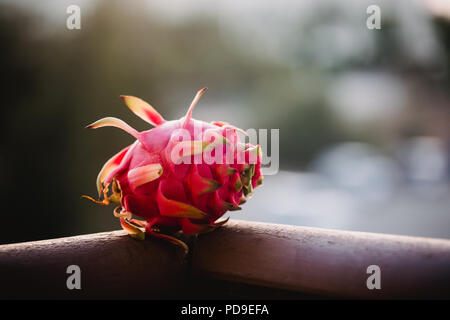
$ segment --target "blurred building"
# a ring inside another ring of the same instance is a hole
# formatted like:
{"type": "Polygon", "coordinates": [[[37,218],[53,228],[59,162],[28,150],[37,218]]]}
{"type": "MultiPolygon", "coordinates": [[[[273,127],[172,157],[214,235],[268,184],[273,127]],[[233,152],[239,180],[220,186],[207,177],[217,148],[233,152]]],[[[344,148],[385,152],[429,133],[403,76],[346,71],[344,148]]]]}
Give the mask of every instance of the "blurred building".
{"type": "Polygon", "coordinates": [[[381,11],[382,30],[368,30],[366,7],[374,1],[225,1],[65,1],[4,1],[0,2],[2,118],[0,187],[6,209],[20,224],[20,230],[5,223],[0,229],[1,243],[39,239],[115,229],[119,227],[109,208],[100,208],[80,199],[81,194],[95,194],[95,177],[106,159],[132,140],[115,129],[85,133],[85,125],[105,115],[118,116],[138,129],[147,128],[126,109],[118,98],[120,94],[131,94],[147,100],[167,118],[181,118],[193,94],[201,87],[208,86],[209,90],[195,111],[198,119],[227,121],[243,128],[280,128],[281,173],[270,176],[241,213],[232,213],[230,217],[313,226],[442,237],[450,237],[449,177],[450,173],[450,97],[449,93],[450,27],[448,0],[378,1],[381,11]],[[81,9],[81,30],[66,29],[67,6],[77,3],[81,9]]]}

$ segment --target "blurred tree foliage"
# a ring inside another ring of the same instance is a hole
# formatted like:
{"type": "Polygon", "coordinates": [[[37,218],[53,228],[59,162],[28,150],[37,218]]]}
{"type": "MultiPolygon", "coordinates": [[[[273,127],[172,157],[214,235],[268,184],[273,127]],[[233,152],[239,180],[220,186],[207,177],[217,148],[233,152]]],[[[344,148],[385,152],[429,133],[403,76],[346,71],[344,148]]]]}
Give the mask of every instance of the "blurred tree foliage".
{"type": "MultiPolygon", "coordinates": [[[[301,72],[293,73],[292,68],[264,55],[249,54],[245,47],[238,47],[226,41],[217,21],[207,17],[199,17],[178,23],[168,23],[156,12],[152,12],[135,2],[130,6],[114,1],[99,1],[95,8],[84,15],[81,30],[67,30],[64,25],[56,26],[50,32],[41,30],[46,21],[36,14],[12,5],[0,4],[0,55],[2,99],[2,125],[0,165],[1,191],[8,219],[0,226],[0,243],[14,242],[118,229],[118,222],[112,216],[112,207],[99,207],[79,198],[83,194],[95,195],[95,177],[106,159],[133,140],[118,130],[107,129],[90,132],[83,130],[84,126],[104,116],[117,116],[140,130],[148,128],[127,109],[119,98],[120,94],[136,95],[151,103],[168,119],[182,117],[195,91],[204,86],[210,87],[210,92],[201,100],[205,107],[219,101],[242,106],[242,110],[231,108],[222,112],[238,126],[260,128],[280,128],[281,168],[302,169],[324,148],[337,142],[358,138],[331,113],[323,92],[328,82],[327,75],[317,73],[317,65],[303,63],[301,72]]],[[[386,54],[382,53],[371,60],[344,61],[338,68],[331,68],[331,74],[345,68],[378,63],[386,54]]],[[[201,118],[202,110],[198,107],[197,118],[201,118]]]]}

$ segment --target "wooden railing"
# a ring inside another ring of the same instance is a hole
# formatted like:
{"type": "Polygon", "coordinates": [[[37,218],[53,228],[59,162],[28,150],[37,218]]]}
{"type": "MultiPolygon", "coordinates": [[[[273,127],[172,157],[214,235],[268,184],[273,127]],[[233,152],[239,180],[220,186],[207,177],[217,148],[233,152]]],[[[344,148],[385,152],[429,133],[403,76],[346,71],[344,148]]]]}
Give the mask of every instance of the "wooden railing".
{"type": "Polygon", "coordinates": [[[223,227],[209,234],[202,235],[190,243],[190,252],[187,257],[179,247],[154,239],[141,241],[130,238],[122,231],[117,231],[40,241],[4,245],[0,246],[0,297],[4,299],[27,298],[200,298],[365,298],[373,299],[408,298],[450,298],[450,240],[343,231],[239,221],[232,221],[223,227]],[[81,271],[81,289],[68,290],[66,280],[71,275],[66,272],[68,265],[78,265],[81,271]],[[380,289],[367,289],[367,279],[372,275],[366,272],[371,264],[379,267],[380,289]]]}

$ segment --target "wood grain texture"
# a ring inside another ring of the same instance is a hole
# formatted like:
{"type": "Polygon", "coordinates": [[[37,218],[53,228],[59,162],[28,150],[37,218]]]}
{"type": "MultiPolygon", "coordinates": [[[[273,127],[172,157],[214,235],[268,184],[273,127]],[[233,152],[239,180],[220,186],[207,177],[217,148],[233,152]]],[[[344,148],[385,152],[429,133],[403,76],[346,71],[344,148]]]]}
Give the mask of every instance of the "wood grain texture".
{"type": "Polygon", "coordinates": [[[109,232],[65,238],[5,245],[0,246],[0,299],[25,298],[91,299],[132,298],[144,299],[151,298],[300,298],[305,297],[348,298],[450,298],[450,240],[445,240],[343,231],[230,220],[228,224],[212,233],[199,236],[191,248],[191,256],[186,258],[180,248],[156,239],[141,241],[131,238],[122,231],[109,232]],[[79,265],[82,273],[82,290],[68,290],[66,286],[66,269],[71,264],[79,265]],[[381,290],[368,290],[366,285],[368,265],[378,265],[381,269],[381,290]]]}
{"type": "Polygon", "coordinates": [[[201,277],[211,277],[239,283],[245,283],[312,294],[327,297],[380,298],[450,298],[450,240],[343,231],[239,221],[231,221],[227,225],[213,233],[201,236],[197,241],[192,260],[192,271],[201,277]],[[367,290],[366,281],[369,276],[366,272],[369,265],[378,265],[381,269],[381,290],[367,290]]]}
{"type": "Polygon", "coordinates": [[[88,235],[32,242],[4,245],[0,246],[0,297],[4,299],[17,298],[72,298],[76,299],[93,298],[170,298],[178,295],[185,277],[185,258],[182,250],[170,244],[157,240],[140,241],[131,238],[123,231],[116,231],[88,235]],[[66,271],[69,265],[78,265],[81,270],[81,290],[67,290],[66,280],[69,275],[66,271]]]}

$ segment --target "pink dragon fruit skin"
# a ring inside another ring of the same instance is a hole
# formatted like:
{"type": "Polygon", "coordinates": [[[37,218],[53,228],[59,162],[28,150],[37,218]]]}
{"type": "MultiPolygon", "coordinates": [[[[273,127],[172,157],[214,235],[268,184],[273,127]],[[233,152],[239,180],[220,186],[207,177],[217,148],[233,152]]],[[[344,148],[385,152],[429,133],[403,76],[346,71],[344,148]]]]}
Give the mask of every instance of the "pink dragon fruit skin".
{"type": "Polygon", "coordinates": [[[192,118],[192,111],[206,88],[197,93],[185,117],[174,121],[167,121],[151,106],[139,98],[128,96],[121,96],[127,105],[135,114],[155,127],[147,131],[138,132],[120,119],[109,117],[102,119],[86,127],[93,129],[106,126],[114,126],[124,130],[136,138],[135,142],[118,153],[105,163],[97,178],[97,185],[100,201],[84,196],[97,203],[107,205],[111,202],[119,203],[113,214],[120,219],[122,227],[134,237],[143,239],[146,234],[164,239],[187,248],[183,242],[171,235],[181,229],[185,235],[197,234],[211,231],[227,221],[216,222],[229,210],[241,210],[240,206],[252,195],[253,189],[262,183],[260,147],[242,143],[237,133],[238,129],[224,122],[207,123],[192,118]],[[133,215],[142,218],[143,220],[133,219],[133,215]]]}

